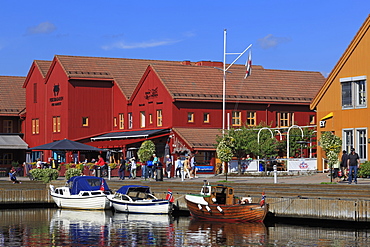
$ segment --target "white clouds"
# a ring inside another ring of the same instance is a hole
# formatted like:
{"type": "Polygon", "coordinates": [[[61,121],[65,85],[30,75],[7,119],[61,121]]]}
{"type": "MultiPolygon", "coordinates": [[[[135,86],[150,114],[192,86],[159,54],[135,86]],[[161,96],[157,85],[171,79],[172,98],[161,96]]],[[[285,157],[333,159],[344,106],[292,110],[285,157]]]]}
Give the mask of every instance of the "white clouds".
{"type": "Polygon", "coordinates": [[[103,47],[101,48],[105,50],[118,49],[130,49],[143,48],[147,48],[161,46],[170,45],[178,42],[180,41],[174,41],[168,40],[166,41],[149,41],[137,43],[127,43],[123,41],[121,42],[117,42],[110,45],[101,46],[103,47]]]}
{"type": "Polygon", "coordinates": [[[39,24],[36,26],[29,27],[27,30],[27,34],[31,35],[33,34],[37,34],[50,33],[56,30],[56,26],[52,23],[47,21],[48,22],[43,22],[39,24]]]}
{"type": "Polygon", "coordinates": [[[267,49],[275,47],[279,45],[280,44],[290,42],[291,39],[286,37],[275,37],[274,35],[270,34],[268,34],[268,35],[262,38],[257,41],[259,45],[262,49],[267,49]]]}

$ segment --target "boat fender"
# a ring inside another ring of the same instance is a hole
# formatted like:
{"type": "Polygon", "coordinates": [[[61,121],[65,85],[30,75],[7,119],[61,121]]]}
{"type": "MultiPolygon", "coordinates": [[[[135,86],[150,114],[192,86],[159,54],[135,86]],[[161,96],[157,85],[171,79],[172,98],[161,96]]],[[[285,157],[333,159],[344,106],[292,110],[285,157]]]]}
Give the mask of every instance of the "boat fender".
{"type": "Polygon", "coordinates": [[[212,198],[212,202],[215,203],[217,202],[217,199],[216,198],[212,198]]]}
{"type": "Polygon", "coordinates": [[[206,208],[208,212],[211,212],[211,210],[209,206],[207,204],[206,208]]]}
{"type": "Polygon", "coordinates": [[[53,185],[49,185],[50,189],[50,190],[53,194],[55,191],[55,187],[53,185]]]}
{"type": "Polygon", "coordinates": [[[218,211],[221,213],[223,213],[223,211],[221,207],[219,206],[217,206],[218,211]]]}
{"type": "Polygon", "coordinates": [[[200,211],[202,211],[202,207],[199,203],[198,206],[198,207],[200,211]]]}

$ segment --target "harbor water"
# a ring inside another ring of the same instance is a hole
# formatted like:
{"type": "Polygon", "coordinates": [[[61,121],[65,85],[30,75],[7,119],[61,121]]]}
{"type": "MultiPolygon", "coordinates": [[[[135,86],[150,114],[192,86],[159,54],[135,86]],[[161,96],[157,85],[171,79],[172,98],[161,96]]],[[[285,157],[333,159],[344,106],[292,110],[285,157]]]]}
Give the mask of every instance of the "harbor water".
{"type": "Polygon", "coordinates": [[[370,246],[370,238],[368,239],[370,228],[357,226],[356,223],[342,223],[327,225],[316,221],[316,225],[305,224],[306,220],[301,220],[299,224],[283,223],[279,222],[269,223],[227,223],[204,221],[197,221],[189,217],[176,217],[164,215],[131,215],[109,211],[95,211],[56,209],[41,209],[6,209],[0,210],[0,246],[180,246],[310,246],[370,246]]]}

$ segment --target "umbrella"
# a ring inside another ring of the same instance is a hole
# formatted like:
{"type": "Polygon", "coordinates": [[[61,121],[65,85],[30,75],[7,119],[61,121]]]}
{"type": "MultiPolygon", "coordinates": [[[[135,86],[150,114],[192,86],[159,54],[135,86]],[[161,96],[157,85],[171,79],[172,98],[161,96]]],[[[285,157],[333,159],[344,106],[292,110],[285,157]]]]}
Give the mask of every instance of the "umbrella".
{"type": "Polygon", "coordinates": [[[66,139],[62,139],[64,140],[61,140],[49,143],[31,148],[27,149],[30,150],[50,150],[69,151],[103,151],[105,150],[101,149],[91,146],[77,142],[66,139]]]}

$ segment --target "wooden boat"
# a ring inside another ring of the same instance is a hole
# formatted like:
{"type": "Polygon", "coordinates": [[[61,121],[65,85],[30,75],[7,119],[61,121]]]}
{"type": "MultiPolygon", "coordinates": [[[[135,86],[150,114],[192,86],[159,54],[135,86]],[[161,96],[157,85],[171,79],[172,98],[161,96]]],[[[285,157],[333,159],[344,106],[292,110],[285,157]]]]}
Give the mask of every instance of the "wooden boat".
{"type": "Polygon", "coordinates": [[[265,202],[264,193],[261,200],[259,203],[252,203],[250,198],[246,197],[240,199],[234,196],[234,189],[231,187],[222,185],[212,186],[205,181],[200,193],[201,194],[187,194],[185,197],[186,204],[192,216],[199,219],[223,221],[230,222],[246,221],[251,222],[262,222],[266,216],[268,210],[268,206],[265,202]]]}
{"type": "Polygon", "coordinates": [[[57,206],[61,208],[78,209],[93,209],[102,210],[111,208],[111,204],[107,198],[107,195],[112,194],[108,186],[103,178],[91,176],[75,176],[68,180],[65,186],[61,187],[54,188],[54,186],[50,184],[50,194],[57,206]]]}
{"type": "MultiPolygon", "coordinates": [[[[112,195],[108,196],[108,198],[112,204],[113,208],[118,212],[132,213],[153,214],[169,214],[172,209],[172,199],[159,199],[152,194],[148,186],[134,185],[127,185],[123,186],[112,195]]],[[[172,191],[171,194],[172,197],[172,191]]]]}

